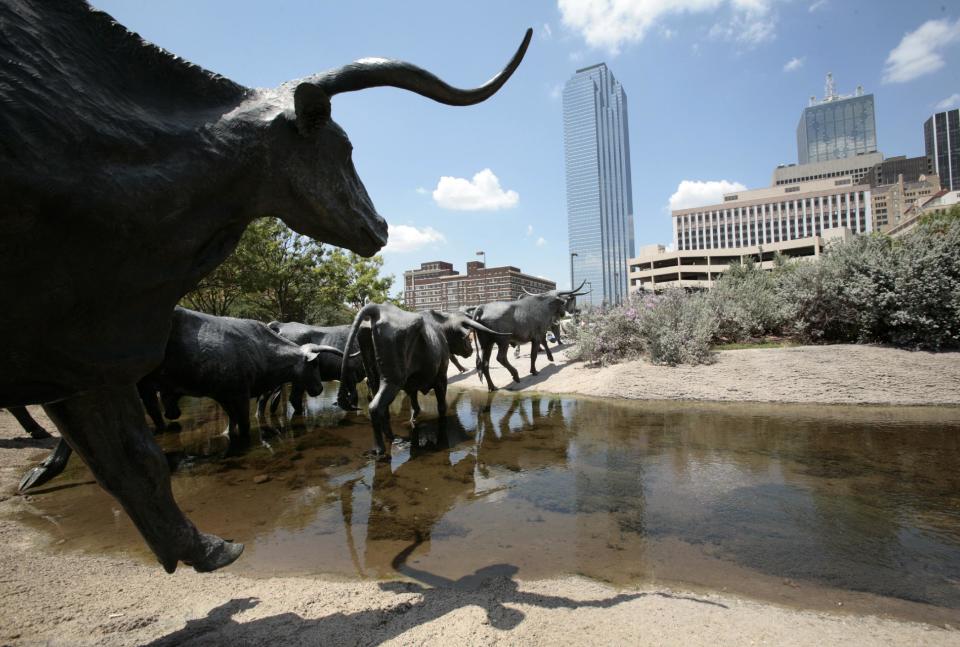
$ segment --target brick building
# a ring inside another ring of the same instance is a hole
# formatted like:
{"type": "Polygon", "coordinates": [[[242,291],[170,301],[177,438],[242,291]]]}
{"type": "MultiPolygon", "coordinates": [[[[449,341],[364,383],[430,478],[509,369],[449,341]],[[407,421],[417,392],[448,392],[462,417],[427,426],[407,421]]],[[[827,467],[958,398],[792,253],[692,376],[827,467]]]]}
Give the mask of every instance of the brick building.
{"type": "Polygon", "coordinates": [[[486,268],[484,262],[472,261],[467,263],[465,276],[454,270],[452,264],[444,261],[421,263],[420,269],[404,271],[404,296],[406,305],[416,310],[436,309],[443,311],[452,311],[462,306],[478,305],[494,301],[504,301],[518,298],[524,293],[522,287],[536,293],[556,289],[554,282],[523,273],[519,268],[512,266],[486,268]]]}

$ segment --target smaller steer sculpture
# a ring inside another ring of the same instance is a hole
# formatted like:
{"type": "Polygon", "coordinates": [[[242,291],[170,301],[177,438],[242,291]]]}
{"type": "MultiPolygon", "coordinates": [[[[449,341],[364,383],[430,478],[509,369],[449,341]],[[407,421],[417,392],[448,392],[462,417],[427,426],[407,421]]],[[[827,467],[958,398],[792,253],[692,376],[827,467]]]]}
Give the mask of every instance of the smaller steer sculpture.
{"type": "MultiPolygon", "coordinates": [[[[470,334],[474,331],[494,338],[501,334],[459,313],[443,313],[432,310],[418,313],[407,312],[389,304],[369,304],[360,311],[353,322],[348,340],[348,347],[358,340],[368,383],[375,394],[369,406],[375,444],[373,454],[388,459],[394,436],[390,428],[389,406],[401,390],[410,398],[412,408],[411,423],[415,422],[420,411],[417,392],[425,394],[432,388],[435,393],[439,415],[442,421],[446,413],[447,370],[452,354],[469,357],[472,353],[470,334]]],[[[353,409],[345,380],[350,367],[345,358],[342,365],[343,376],[338,394],[338,405],[345,409],[353,409]]]]}
{"type": "MultiPolygon", "coordinates": [[[[350,369],[346,376],[346,387],[350,392],[354,408],[358,402],[357,386],[365,377],[362,362],[359,356],[359,348],[356,343],[347,351],[346,344],[351,325],[321,327],[295,322],[282,323],[274,321],[267,325],[279,335],[299,345],[314,344],[329,346],[341,349],[347,353],[350,369]]],[[[341,359],[332,355],[324,355],[319,358],[319,368],[322,381],[341,380],[341,359]]],[[[289,400],[293,407],[294,415],[302,415],[305,389],[303,384],[293,380],[289,400]]],[[[279,389],[274,392],[270,402],[271,410],[275,413],[279,404],[281,391],[279,389]]],[[[258,403],[258,416],[263,414],[268,394],[265,394],[258,403]]]]}
{"type": "MultiPolygon", "coordinates": [[[[162,420],[156,393],[162,393],[166,418],[175,419],[181,414],[176,402],[180,396],[210,397],[220,404],[229,416],[229,435],[247,439],[250,430],[249,401],[251,397],[270,391],[287,382],[296,381],[313,397],[321,392],[320,357],[324,354],[343,356],[339,348],[314,344],[299,345],[277,334],[263,323],[253,320],[209,315],[178,307],[174,311],[173,324],[162,364],[137,385],[144,407],[154,421],[162,420]]],[[[41,465],[30,470],[21,480],[20,491],[39,486],[62,472],[71,453],[70,447],[63,439],[41,465]]]]}
{"type": "Polygon", "coordinates": [[[582,284],[577,289],[564,291],[554,290],[539,294],[528,294],[517,300],[493,302],[476,307],[472,319],[489,328],[505,333],[506,336],[493,336],[478,330],[477,339],[479,347],[478,360],[478,373],[486,382],[490,391],[497,390],[490,377],[489,366],[493,345],[498,345],[497,361],[511,373],[514,382],[520,382],[519,372],[509,363],[507,355],[509,346],[531,342],[531,374],[537,375],[536,362],[539,349],[542,344],[547,351],[548,359],[552,360],[552,355],[546,346],[546,333],[564,313],[570,300],[581,293],[582,284]]]}

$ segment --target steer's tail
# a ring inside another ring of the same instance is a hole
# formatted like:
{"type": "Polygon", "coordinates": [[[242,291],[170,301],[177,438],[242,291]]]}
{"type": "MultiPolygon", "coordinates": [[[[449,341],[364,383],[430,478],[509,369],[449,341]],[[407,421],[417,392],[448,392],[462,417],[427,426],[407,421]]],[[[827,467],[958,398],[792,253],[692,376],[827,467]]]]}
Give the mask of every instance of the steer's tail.
{"type": "MultiPolygon", "coordinates": [[[[484,382],[484,375],[482,369],[482,365],[481,348],[478,339],[478,335],[477,331],[473,331],[473,339],[476,357],[475,362],[476,372],[482,385],[484,382]]],[[[478,322],[483,312],[483,305],[475,307],[471,316],[473,321],[478,322]]]]}
{"type": "MultiPolygon", "coordinates": [[[[350,363],[351,355],[345,351],[342,358],[340,381],[337,397],[337,404],[341,409],[352,410],[356,408],[352,400],[348,385],[350,381],[350,363]]],[[[378,319],[380,314],[380,304],[368,304],[361,309],[356,316],[350,329],[349,335],[344,346],[344,350],[350,349],[355,342],[360,325],[367,319],[374,321],[378,319]]]]}

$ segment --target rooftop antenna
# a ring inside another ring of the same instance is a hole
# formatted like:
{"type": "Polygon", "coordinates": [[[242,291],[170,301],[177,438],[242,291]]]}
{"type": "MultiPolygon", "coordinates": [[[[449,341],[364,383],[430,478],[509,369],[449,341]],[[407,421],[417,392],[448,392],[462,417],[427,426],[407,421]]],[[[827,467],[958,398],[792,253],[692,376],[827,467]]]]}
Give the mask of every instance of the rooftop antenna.
{"type": "Polygon", "coordinates": [[[863,86],[859,84],[856,88],[855,96],[859,97],[863,95],[863,86]]]}
{"type": "Polygon", "coordinates": [[[829,101],[836,98],[835,85],[831,71],[826,74],[825,93],[825,101],[829,101]]]}
{"type": "Polygon", "coordinates": [[[815,95],[811,95],[809,99],[809,105],[812,106],[816,104],[816,99],[815,95]]]}

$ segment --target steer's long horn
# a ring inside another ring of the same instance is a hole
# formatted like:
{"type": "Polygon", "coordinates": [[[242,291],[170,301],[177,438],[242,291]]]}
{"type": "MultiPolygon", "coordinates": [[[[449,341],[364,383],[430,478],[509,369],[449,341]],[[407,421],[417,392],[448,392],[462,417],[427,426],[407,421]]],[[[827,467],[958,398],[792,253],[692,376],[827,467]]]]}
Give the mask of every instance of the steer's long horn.
{"type": "Polygon", "coordinates": [[[538,296],[539,293],[535,293],[531,292],[528,290],[523,286],[521,286],[522,290],[528,295],[533,296],[538,296]]]}
{"type": "Polygon", "coordinates": [[[335,354],[341,357],[343,356],[343,352],[341,349],[328,345],[312,344],[312,343],[301,346],[301,348],[307,356],[308,361],[313,361],[321,353],[328,353],[335,354]]]}
{"type": "Polygon", "coordinates": [[[409,63],[395,60],[375,58],[362,59],[339,68],[318,75],[305,81],[320,88],[330,97],[338,93],[356,91],[374,87],[395,87],[411,91],[441,103],[457,106],[471,105],[484,101],[498,91],[516,69],[523,58],[532,37],[532,29],[528,29],[518,50],[504,69],[482,86],[467,90],[453,87],[429,72],[409,63]]]}
{"type": "Polygon", "coordinates": [[[586,280],[583,280],[580,286],[572,290],[564,291],[559,291],[558,294],[561,295],[570,296],[578,292],[586,284],[586,280]]]}
{"type": "Polygon", "coordinates": [[[591,293],[592,291],[593,290],[589,290],[585,292],[577,292],[569,294],[565,295],[569,297],[574,297],[586,295],[591,293]]]}
{"type": "Polygon", "coordinates": [[[498,332],[493,330],[474,320],[468,319],[464,320],[464,325],[475,329],[492,335],[507,336],[511,336],[511,333],[498,332]]]}

